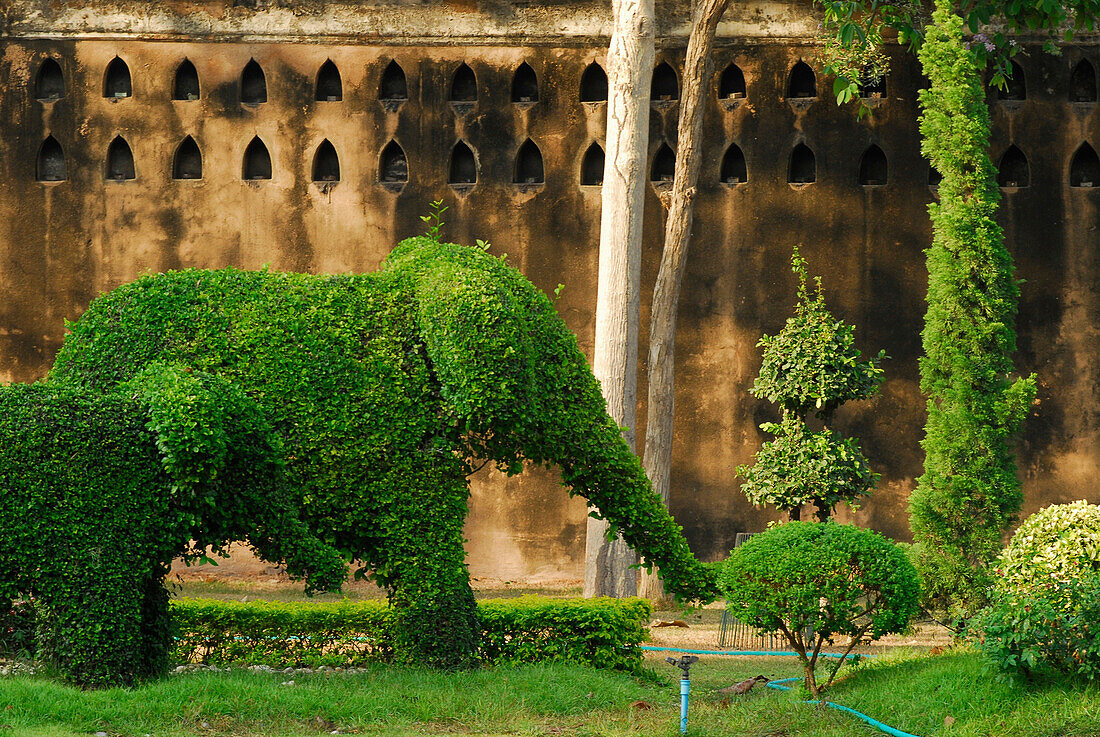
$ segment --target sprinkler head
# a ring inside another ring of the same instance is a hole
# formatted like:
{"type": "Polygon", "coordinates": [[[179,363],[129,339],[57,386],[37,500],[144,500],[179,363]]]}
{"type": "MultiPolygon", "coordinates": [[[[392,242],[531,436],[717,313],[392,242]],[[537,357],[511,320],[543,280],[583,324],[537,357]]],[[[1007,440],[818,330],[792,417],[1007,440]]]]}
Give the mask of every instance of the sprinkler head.
{"type": "Polygon", "coordinates": [[[666,657],[666,662],[682,670],[684,680],[689,680],[690,678],[689,670],[691,665],[699,661],[698,656],[686,655],[678,660],[671,657],[666,657]]]}

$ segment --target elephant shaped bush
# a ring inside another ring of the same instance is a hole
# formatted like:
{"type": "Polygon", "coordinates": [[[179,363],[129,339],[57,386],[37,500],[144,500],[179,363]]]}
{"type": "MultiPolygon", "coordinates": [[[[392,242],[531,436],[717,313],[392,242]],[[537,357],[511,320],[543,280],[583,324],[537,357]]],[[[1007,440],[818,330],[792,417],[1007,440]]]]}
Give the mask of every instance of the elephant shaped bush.
{"type": "MultiPolygon", "coordinates": [[[[714,575],[698,563],[606,410],[600,389],[575,341],[546,296],[514,269],[478,249],[418,237],[399,244],[377,273],[323,276],[234,270],[177,272],[137,280],[97,299],[72,327],[45,385],[59,396],[122,396],[115,402],[148,402],[149,371],[161,377],[201,376],[239,393],[240,404],[258,407],[255,420],[269,427],[291,506],[314,537],[289,538],[277,553],[291,562],[305,543],[333,547],[387,589],[398,614],[397,653],[402,660],[449,668],[467,666],[475,660],[479,635],[462,542],[470,472],[486,459],[508,473],[519,472],[524,462],[559,465],[564,485],[587,498],[642,556],[660,568],[669,592],[683,599],[714,599],[714,575]]],[[[184,498],[171,486],[160,489],[156,508],[198,508],[200,517],[220,509],[219,497],[198,492],[184,498]]],[[[186,484],[236,483],[220,475],[195,482],[183,442],[177,460],[162,463],[158,471],[186,475],[186,484]]],[[[203,428],[182,408],[162,420],[165,427],[203,428]]],[[[81,477],[98,473],[91,451],[73,464],[81,477]]],[[[236,438],[225,437],[226,458],[236,453],[236,438]]],[[[85,584],[66,584],[77,596],[85,584]]]]}

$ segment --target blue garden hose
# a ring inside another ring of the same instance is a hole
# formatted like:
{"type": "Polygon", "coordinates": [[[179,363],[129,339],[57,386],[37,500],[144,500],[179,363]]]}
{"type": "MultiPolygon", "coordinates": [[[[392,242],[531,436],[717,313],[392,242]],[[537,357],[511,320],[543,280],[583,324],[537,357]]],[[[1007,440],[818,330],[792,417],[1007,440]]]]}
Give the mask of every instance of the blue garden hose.
{"type": "MultiPolygon", "coordinates": [[[[893,737],[918,737],[915,735],[902,731],[880,722],[862,713],[845,706],[827,701],[811,700],[806,700],[801,703],[814,705],[823,704],[829,707],[855,716],[871,726],[893,737]]],[[[767,682],[766,687],[789,692],[790,687],[783,684],[800,680],[798,677],[767,682]]]]}
{"type": "MultiPolygon", "coordinates": [[[[823,704],[831,708],[853,715],[873,727],[892,737],[919,737],[894,728],[853,709],[827,701],[813,700],[806,700],[801,703],[816,705],[823,704]]],[[[641,650],[662,651],[709,655],[740,655],[773,656],[794,655],[798,653],[774,651],[715,651],[649,646],[640,646],[641,650]]],[[[683,680],[681,686],[681,732],[686,732],[687,695],[683,680]]],[[[784,684],[800,680],[798,677],[767,682],[767,687],[783,691],[789,691],[790,687],[784,684]]],[[[845,657],[840,655],[822,653],[818,657],[845,657]]]]}

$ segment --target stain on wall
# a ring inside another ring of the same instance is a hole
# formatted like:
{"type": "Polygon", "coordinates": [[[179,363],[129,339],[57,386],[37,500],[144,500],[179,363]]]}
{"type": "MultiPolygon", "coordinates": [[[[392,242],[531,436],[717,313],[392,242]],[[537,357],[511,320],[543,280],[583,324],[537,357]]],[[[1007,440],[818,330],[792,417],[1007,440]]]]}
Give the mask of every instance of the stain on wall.
{"type": "MultiPolygon", "coordinates": [[[[65,319],[76,319],[94,296],[148,272],[227,266],[330,272],[374,270],[398,239],[421,232],[428,201],[446,203],[444,237],[461,243],[483,238],[548,294],[565,284],[555,306],[591,356],[601,188],[581,183],[584,154],[605,137],[605,103],[581,100],[581,75],[605,57],[606,12],[590,2],[546,3],[539,7],[475,2],[396,6],[258,2],[250,6],[221,3],[42,3],[14,0],[0,44],[0,381],[30,381],[43,376],[60,344],[65,319]],[[50,135],[63,147],[66,178],[37,182],[39,149],[50,135]],[[36,77],[44,60],[55,59],[64,76],[64,96],[37,100],[36,77]],[[134,179],[108,178],[107,148],[119,136],[133,152],[134,179]],[[117,55],[131,73],[132,95],[104,98],[105,71],[117,55]],[[201,153],[201,178],[173,178],[177,150],[189,136],[201,153]],[[263,69],[267,102],[242,104],[242,72],[252,59],[263,69]],[[270,179],[244,179],[246,150],[258,138],[270,157],[270,179]],[[197,99],[172,99],[177,70],[186,58],[200,81],[197,99]],[[473,152],[475,183],[448,183],[458,143],[473,152]],[[317,99],[318,72],[329,62],[339,71],[341,100],[317,99]],[[451,101],[454,74],[465,63],[476,79],[476,100],[451,101]],[[384,73],[396,63],[404,74],[406,99],[380,99],[384,73]],[[535,95],[527,77],[514,101],[515,73],[525,64],[535,77],[535,95]],[[315,160],[325,141],[326,176],[314,182],[315,160]],[[537,148],[543,173],[516,157],[537,148]],[[381,33],[404,16],[405,34],[381,33]],[[395,145],[405,157],[404,171],[391,160],[395,145]],[[340,36],[340,18],[354,20],[340,36]]],[[[916,92],[922,81],[915,61],[893,46],[887,89],[867,119],[834,104],[818,71],[817,97],[788,99],[789,73],[802,60],[817,69],[808,5],[795,3],[735,9],[723,24],[705,122],[706,149],[679,323],[672,507],[696,552],[706,560],[724,556],[737,532],[758,530],[774,515],[746,504],[733,473],[765,440],[757,425],[774,418],[774,409],[746,393],[759,367],[758,337],[781,327],[793,304],[794,279],[787,262],[795,244],[824,279],[828,302],[838,315],[856,324],[859,347],[890,354],[881,396],[842,409],[839,429],[860,439],[883,483],[861,510],[840,516],[907,539],[907,497],[922,469],[923,404],[917,374],[926,278],[922,253],[931,238],[926,209],[935,194],[918,145],[916,92]],[[792,153],[801,145],[813,153],[815,182],[789,183],[792,153]],[[861,185],[860,162],[873,145],[886,157],[886,177],[861,185]],[[747,181],[723,181],[723,159],[732,143],[741,149],[747,181]],[[719,78],[731,63],[744,74],[745,94],[719,98],[719,78]]],[[[1100,65],[1100,47],[1091,42],[1053,58],[1030,46],[1019,61],[1027,80],[1027,99],[1002,101],[991,92],[995,159],[1014,144],[1028,160],[1028,187],[1005,188],[1001,218],[1022,279],[1019,365],[1040,375],[1040,399],[1019,448],[1027,509],[1079,498],[1100,501],[1093,481],[1100,466],[1100,297],[1097,293],[1100,187],[1070,187],[1072,157],[1084,141],[1100,147],[1100,116],[1095,102],[1071,102],[1070,73],[1083,58],[1100,65]]],[[[532,471],[511,479],[485,470],[474,477],[467,534],[473,575],[515,580],[580,578],[586,507],[563,493],[553,472],[532,471]]],[[[647,189],[644,295],[653,287],[663,229],[658,180],[647,189]]],[[[675,149],[678,105],[674,91],[651,104],[651,164],[663,145],[675,149]]],[[[683,58],[683,7],[670,3],[656,60],[679,75],[683,58]]]]}

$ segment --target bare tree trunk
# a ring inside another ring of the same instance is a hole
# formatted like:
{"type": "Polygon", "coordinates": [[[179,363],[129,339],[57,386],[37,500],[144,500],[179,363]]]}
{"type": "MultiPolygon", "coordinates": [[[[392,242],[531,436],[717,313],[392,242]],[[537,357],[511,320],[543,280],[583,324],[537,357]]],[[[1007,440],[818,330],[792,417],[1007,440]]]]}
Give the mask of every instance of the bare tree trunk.
{"type": "MultiPolygon", "coordinates": [[[[632,450],[635,446],[642,220],[648,146],[650,86],[654,62],[655,0],[613,0],[614,25],[608,55],[609,88],[605,170],[602,191],[602,208],[595,340],[594,373],[601,383],[610,416],[623,427],[632,450]]],[[[620,539],[608,542],[606,521],[588,518],[584,595],[589,596],[631,596],[637,594],[636,554],[620,539]]]]}
{"type": "MultiPolygon", "coordinates": [[[[670,473],[674,410],[674,363],[677,308],[685,269],[693,219],[693,207],[702,156],[702,128],[706,97],[713,71],[711,56],[718,23],[729,0],[693,0],[693,23],[686,53],[679,121],[675,172],[659,273],[656,281],[651,312],[648,373],[648,412],[643,466],[656,491],[667,505],[670,497],[670,473]]],[[[642,595],[655,601],[666,597],[658,572],[654,570],[642,578],[642,595]]]]}

